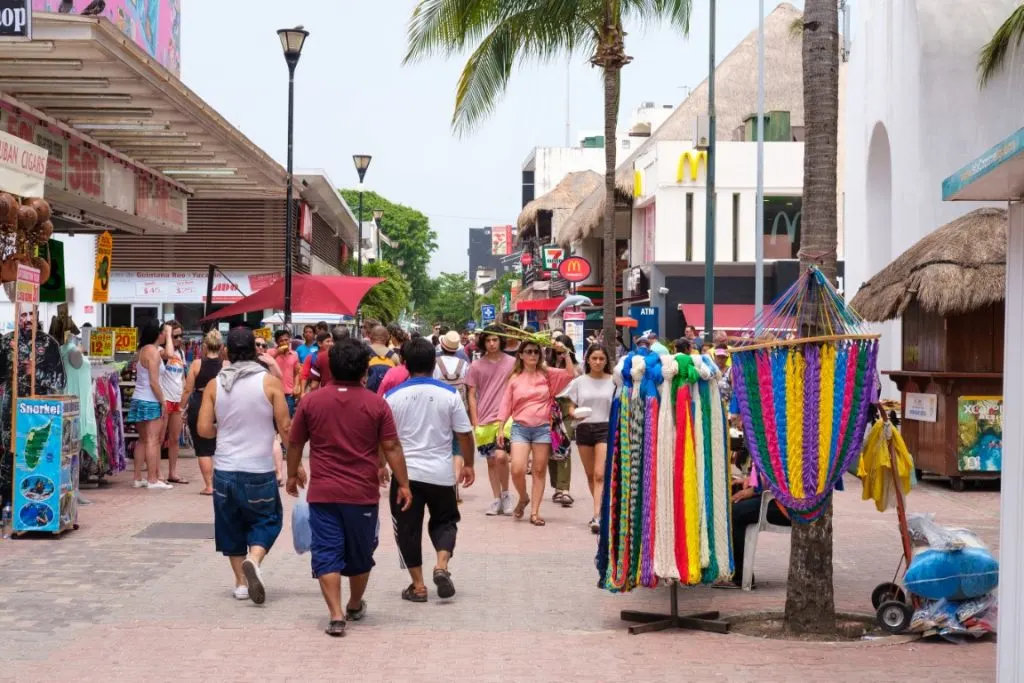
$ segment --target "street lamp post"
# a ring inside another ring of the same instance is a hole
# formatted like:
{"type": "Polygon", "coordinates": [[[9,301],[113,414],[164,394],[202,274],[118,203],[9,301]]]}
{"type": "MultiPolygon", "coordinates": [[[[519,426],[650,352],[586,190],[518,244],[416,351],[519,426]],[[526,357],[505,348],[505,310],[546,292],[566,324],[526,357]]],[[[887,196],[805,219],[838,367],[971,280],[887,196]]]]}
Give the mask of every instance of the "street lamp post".
{"type": "Polygon", "coordinates": [[[381,261],[381,225],[384,214],[384,211],[378,209],[373,212],[374,221],[377,232],[376,241],[376,250],[377,252],[376,257],[377,261],[381,261]]]}
{"type": "Polygon", "coordinates": [[[292,306],[293,241],[295,235],[293,197],[293,139],[294,117],[294,75],[305,41],[309,34],[301,25],[291,29],[282,29],[277,31],[289,71],[288,107],[287,154],[286,224],[285,258],[284,276],[285,280],[284,307],[284,321],[286,328],[291,326],[292,306]]]}
{"type": "Polygon", "coordinates": [[[362,272],[363,250],[362,246],[363,234],[363,184],[366,172],[371,162],[371,155],[362,155],[358,154],[353,156],[353,161],[359,177],[359,197],[358,226],[359,230],[357,247],[358,251],[357,272],[357,276],[362,276],[362,272]]]}
{"type": "Polygon", "coordinates": [[[709,70],[708,85],[708,119],[709,123],[708,148],[706,167],[706,222],[705,251],[705,310],[704,333],[708,344],[712,344],[714,327],[715,259],[715,238],[716,234],[715,217],[715,191],[716,134],[715,85],[715,67],[716,55],[715,51],[716,35],[716,0],[710,0],[709,70]]]}

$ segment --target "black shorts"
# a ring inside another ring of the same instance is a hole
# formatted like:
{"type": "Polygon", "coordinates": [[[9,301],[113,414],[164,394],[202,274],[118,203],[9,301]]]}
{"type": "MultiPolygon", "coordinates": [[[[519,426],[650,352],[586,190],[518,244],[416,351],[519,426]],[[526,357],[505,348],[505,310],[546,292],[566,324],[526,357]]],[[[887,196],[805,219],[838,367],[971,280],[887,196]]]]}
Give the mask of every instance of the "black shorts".
{"type": "Polygon", "coordinates": [[[608,441],[608,436],[609,426],[607,422],[592,423],[588,422],[584,422],[576,425],[575,435],[575,439],[578,446],[587,446],[592,447],[598,444],[606,444],[608,441]]]}

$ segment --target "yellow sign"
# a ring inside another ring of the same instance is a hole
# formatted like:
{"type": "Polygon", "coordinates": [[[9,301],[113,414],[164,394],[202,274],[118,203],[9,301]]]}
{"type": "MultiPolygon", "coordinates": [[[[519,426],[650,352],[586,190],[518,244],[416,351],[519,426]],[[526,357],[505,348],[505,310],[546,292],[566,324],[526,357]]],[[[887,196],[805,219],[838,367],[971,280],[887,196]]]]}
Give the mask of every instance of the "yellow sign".
{"type": "Polygon", "coordinates": [[[270,328],[264,327],[262,328],[258,328],[254,330],[254,335],[259,338],[261,338],[269,342],[272,340],[273,332],[270,328]]]}
{"type": "Polygon", "coordinates": [[[687,168],[689,169],[689,174],[691,182],[697,182],[699,175],[699,167],[702,162],[706,173],[707,165],[707,154],[703,151],[686,151],[681,156],[678,164],[676,182],[680,184],[684,182],[687,168]]]}
{"type": "Polygon", "coordinates": [[[111,358],[114,356],[115,338],[113,328],[97,328],[91,334],[89,342],[89,355],[94,358],[111,358]]]}
{"type": "Polygon", "coordinates": [[[137,350],[138,344],[138,329],[131,327],[120,327],[116,328],[106,327],[104,328],[97,328],[92,334],[94,335],[101,334],[105,336],[110,335],[113,337],[113,347],[114,353],[133,353],[137,350]]]}
{"type": "Polygon", "coordinates": [[[639,198],[644,196],[643,187],[643,175],[641,171],[637,170],[634,173],[634,190],[633,194],[634,198],[639,198]]]}
{"type": "Polygon", "coordinates": [[[97,241],[94,282],[92,300],[97,303],[108,303],[112,255],[112,238],[109,232],[103,232],[97,241]]]}

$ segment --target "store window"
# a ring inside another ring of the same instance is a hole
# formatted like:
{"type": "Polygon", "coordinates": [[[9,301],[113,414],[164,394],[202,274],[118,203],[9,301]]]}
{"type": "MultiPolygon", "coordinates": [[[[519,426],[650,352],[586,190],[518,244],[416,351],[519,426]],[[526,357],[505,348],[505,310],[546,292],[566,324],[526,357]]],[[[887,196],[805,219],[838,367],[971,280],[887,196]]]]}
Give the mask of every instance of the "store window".
{"type": "Polygon", "coordinates": [[[132,306],[128,304],[108,304],[106,307],[106,326],[113,327],[132,327],[132,306]]]}
{"type": "Polygon", "coordinates": [[[205,314],[205,308],[204,304],[174,304],[174,317],[182,326],[186,332],[201,332],[202,328],[201,319],[205,314]]]}
{"type": "Polygon", "coordinates": [[[763,252],[765,259],[797,259],[800,247],[800,227],[802,212],[802,198],[798,196],[781,197],[764,197],[763,252]]]}

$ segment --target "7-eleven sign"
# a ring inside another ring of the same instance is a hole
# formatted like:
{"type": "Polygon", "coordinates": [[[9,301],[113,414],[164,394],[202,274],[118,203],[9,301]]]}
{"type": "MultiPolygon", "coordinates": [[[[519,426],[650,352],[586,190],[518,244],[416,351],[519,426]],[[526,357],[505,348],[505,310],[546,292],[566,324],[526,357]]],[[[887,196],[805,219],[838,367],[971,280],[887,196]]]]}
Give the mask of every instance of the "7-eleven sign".
{"type": "Polygon", "coordinates": [[[551,271],[557,270],[562,261],[566,256],[564,248],[556,245],[548,245],[541,248],[542,258],[542,266],[544,270],[551,271]]]}

